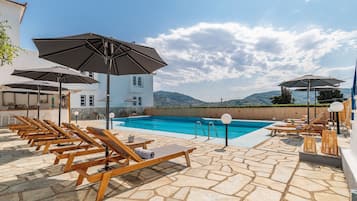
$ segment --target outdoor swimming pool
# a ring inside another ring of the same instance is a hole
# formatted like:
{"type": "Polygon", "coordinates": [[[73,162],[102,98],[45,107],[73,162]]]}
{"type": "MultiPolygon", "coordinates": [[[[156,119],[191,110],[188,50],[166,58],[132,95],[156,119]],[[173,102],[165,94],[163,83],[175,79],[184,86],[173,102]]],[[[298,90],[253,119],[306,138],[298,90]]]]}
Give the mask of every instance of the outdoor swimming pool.
{"type": "MultiPolygon", "coordinates": [[[[207,136],[209,132],[211,137],[225,138],[225,127],[219,119],[206,118],[194,117],[185,117],[163,116],[146,116],[144,117],[116,118],[112,121],[115,127],[127,127],[143,129],[162,131],[178,133],[195,135],[196,134],[199,136],[207,136]]],[[[228,138],[231,139],[239,137],[262,128],[272,124],[271,122],[238,120],[233,120],[229,127],[229,132],[228,138]]]]}

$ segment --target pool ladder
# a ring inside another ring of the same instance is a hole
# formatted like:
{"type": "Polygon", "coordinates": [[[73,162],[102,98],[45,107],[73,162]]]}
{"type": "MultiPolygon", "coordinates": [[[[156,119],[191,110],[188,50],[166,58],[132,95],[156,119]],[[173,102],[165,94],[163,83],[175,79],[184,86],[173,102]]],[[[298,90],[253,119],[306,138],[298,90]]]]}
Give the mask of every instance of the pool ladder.
{"type": "Polygon", "coordinates": [[[201,122],[202,121],[196,121],[195,124],[195,138],[197,138],[197,135],[198,127],[200,127],[204,135],[205,135],[205,131],[201,122]]]}
{"type": "MultiPolygon", "coordinates": [[[[208,124],[207,131],[208,140],[210,140],[211,128],[213,128],[215,132],[216,137],[218,137],[218,132],[216,127],[215,126],[214,122],[210,121],[208,124]]],[[[202,123],[200,122],[202,121],[196,121],[195,126],[195,138],[197,138],[197,135],[198,127],[200,127],[204,135],[206,135],[205,130],[203,127],[202,123]]]]}

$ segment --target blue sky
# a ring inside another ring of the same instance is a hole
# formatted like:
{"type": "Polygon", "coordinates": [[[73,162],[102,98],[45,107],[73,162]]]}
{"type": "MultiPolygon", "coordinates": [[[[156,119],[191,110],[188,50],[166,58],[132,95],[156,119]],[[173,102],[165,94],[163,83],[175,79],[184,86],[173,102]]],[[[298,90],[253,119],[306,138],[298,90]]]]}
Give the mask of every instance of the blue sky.
{"type": "Polygon", "coordinates": [[[357,53],[357,14],[354,10],[357,6],[357,1],[351,0],[334,1],[330,0],[252,0],[248,1],[230,0],[215,1],[211,0],[155,0],[147,1],[141,0],[121,1],[115,0],[97,1],[91,0],[83,1],[55,0],[41,1],[28,1],[28,7],[21,28],[21,47],[35,49],[31,39],[37,37],[52,37],[89,32],[93,32],[152,46],[156,48],[169,65],[158,72],[154,80],[155,89],[181,92],[208,101],[219,101],[221,97],[225,100],[244,97],[252,93],[279,89],[276,85],[281,81],[305,74],[315,74],[331,76],[346,80],[345,87],[350,87],[357,53]]]}

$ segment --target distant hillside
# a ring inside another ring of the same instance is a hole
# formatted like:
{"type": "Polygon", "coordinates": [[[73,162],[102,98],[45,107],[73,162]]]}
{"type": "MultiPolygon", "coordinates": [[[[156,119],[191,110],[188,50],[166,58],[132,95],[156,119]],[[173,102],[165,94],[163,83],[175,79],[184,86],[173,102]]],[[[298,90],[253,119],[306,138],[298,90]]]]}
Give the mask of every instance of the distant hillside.
{"type": "MultiPolygon", "coordinates": [[[[271,105],[271,97],[280,95],[280,91],[271,91],[259,93],[255,93],[246,97],[242,99],[235,99],[222,102],[224,103],[216,102],[205,102],[177,92],[158,91],[154,93],[154,105],[157,106],[166,106],[164,107],[171,106],[232,106],[255,105],[271,105]]],[[[293,97],[295,101],[294,103],[299,104],[306,104],[306,92],[300,91],[293,91],[293,97]]],[[[350,98],[350,89],[344,88],[340,90],[344,94],[344,98],[350,98]]],[[[314,92],[311,92],[311,104],[314,100],[314,92]]]]}
{"type": "Polygon", "coordinates": [[[202,101],[180,93],[174,92],[160,91],[156,91],[158,92],[154,92],[154,105],[157,106],[197,106],[205,104],[206,103],[202,101]]]}

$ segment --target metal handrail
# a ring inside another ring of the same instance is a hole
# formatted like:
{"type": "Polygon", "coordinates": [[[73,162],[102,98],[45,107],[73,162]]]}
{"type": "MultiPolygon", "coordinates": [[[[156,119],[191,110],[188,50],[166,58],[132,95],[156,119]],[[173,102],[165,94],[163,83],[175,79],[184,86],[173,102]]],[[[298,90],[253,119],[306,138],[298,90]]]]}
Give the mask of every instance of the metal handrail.
{"type": "Polygon", "coordinates": [[[214,122],[210,121],[208,125],[210,131],[210,127],[214,127],[213,128],[215,132],[216,137],[218,137],[218,132],[216,127],[215,126],[214,122]]]}
{"type": "Polygon", "coordinates": [[[204,135],[205,135],[205,130],[203,128],[201,121],[196,121],[195,124],[195,138],[197,138],[197,130],[198,128],[196,127],[200,126],[204,135]]]}

